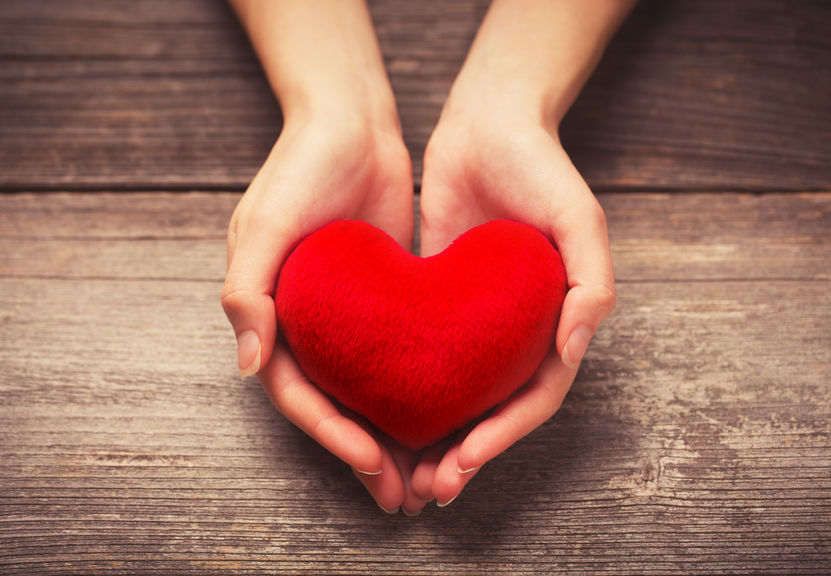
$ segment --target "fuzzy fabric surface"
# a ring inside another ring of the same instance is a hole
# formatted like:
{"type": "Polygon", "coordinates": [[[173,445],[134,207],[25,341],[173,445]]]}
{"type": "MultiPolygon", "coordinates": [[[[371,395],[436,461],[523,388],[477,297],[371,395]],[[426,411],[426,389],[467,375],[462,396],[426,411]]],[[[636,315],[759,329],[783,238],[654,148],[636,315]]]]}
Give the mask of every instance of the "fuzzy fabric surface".
{"type": "Polygon", "coordinates": [[[437,442],[504,400],[530,378],[550,348],[568,285],[560,254],[541,233],[529,225],[498,219],[467,231],[440,254],[424,259],[406,251],[384,232],[362,221],[336,221],[310,235],[295,248],[282,268],[275,296],[280,328],[298,362],[309,379],[348,408],[364,416],[379,429],[410,449],[419,449],[437,442]]]}

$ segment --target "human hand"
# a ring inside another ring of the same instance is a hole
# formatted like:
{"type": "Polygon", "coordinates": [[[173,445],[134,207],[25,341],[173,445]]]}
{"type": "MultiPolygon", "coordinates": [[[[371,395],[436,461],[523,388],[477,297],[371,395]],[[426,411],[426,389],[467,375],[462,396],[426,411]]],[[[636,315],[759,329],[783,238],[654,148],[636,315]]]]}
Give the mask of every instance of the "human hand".
{"type": "Polygon", "coordinates": [[[556,134],[523,107],[491,106],[479,91],[475,99],[458,100],[459,94],[452,94],[427,148],[421,198],[421,250],[424,257],[437,253],[467,229],[493,219],[506,218],[530,224],[545,234],[560,252],[567,272],[569,288],[561,313],[554,347],[529,382],[471,430],[463,431],[454,442],[442,444],[426,452],[414,472],[413,488],[423,500],[433,496],[441,507],[456,498],[478,469],[551,417],[558,410],[572,382],[592,335],[614,306],[615,291],[608,237],[603,211],[563,149],[556,134]]]}
{"type": "Polygon", "coordinates": [[[336,119],[312,118],[302,123],[288,123],[261,170],[257,174],[231,217],[228,240],[228,270],[221,302],[237,334],[240,370],[243,376],[257,373],[271,401],[282,414],[358,472],[358,476],[383,508],[391,511],[405,501],[404,484],[413,470],[406,470],[406,455],[396,446],[385,442],[359,419],[341,409],[306,379],[283,341],[277,341],[277,323],[273,295],[280,268],[295,245],[306,236],[333,220],[349,218],[363,219],[386,231],[405,247],[412,239],[412,186],[409,157],[399,133],[375,129],[343,116],[336,119]],[[399,460],[407,473],[404,481],[398,467],[399,460]]]}
{"type": "Polygon", "coordinates": [[[453,438],[425,451],[413,472],[412,489],[421,499],[435,498],[440,507],[455,499],[480,467],[551,417],[558,410],[572,382],[593,333],[613,309],[615,301],[614,279],[604,212],[561,146],[558,136],[558,125],[591,73],[612,35],[634,5],[636,0],[608,0],[586,3],[551,0],[493,0],[447,101],[425,152],[421,202],[421,249],[423,257],[442,251],[455,237],[474,226],[499,217],[529,223],[545,234],[561,253],[568,277],[569,288],[561,313],[553,348],[527,384],[480,422],[463,430],[453,438]]]}
{"type": "Polygon", "coordinates": [[[305,377],[285,343],[278,336],[273,294],[282,263],[300,240],[331,221],[346,218],[362,219],[384,230],[408,249],[412,240],[412,180],[409,156],[404,146],[392,92],[366,3],[323,0],[316,2],[276,2],[269,0],[230,0],[255,49],[283,112],[284,126],[279,139],[234,212],[229,229],[228,242],[229,266],[221,301],[237,335],[239,368],[243,376],[257,373],[274,406],[319,443],[350,465],[381,507],[392,512],[400,506],[412,513],[424,507],[409,488],[416,457],[329,399],[305,377]]]}

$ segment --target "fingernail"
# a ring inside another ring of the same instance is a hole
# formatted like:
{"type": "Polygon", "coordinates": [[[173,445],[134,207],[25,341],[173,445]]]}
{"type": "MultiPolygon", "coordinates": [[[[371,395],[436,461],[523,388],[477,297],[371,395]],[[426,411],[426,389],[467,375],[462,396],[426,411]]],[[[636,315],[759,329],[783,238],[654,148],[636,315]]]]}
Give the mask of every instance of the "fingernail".
{"type": "Polygon", "coordinates": [[[578,326],[572,333],[563,349],[562,360],[569,368],[576,369],[582,360],[592,337],[592,332],[584,326],[578,326]]]}
{"type": "Polygon", "coordinates": [[[240,377],[245,378],[251,376],[257,373],[260,369],[262,351],[261,344],[257,335],[253,330],[249,330],[240,334],[237,339],[238,347],[238,358],[240,373],[240,377]]]}
{"type": "Polygon", "coordinates": [[[398,505],[394,508],[390,509],[385,508],[379,504],[379,507],[386,513],[392,515],[397,513],[399,509],[398,505]]]}
{"type": "Polygon", "coordinates": [[[464,470],[460,468],[462,467],[457,467],[457,470],[459,474],[463,475],[478,471],[481,467],[474,467],[464,470]]]}
{"type": "Polygon", "coordinates": [[[381,474],[382,473],[382,469],[378,469],[377,471],[371,472],[355,469],[356,472],[361,474],[363,475],[372,476],[376,476],[381,474]]]}
{"type": "Polygon", "coordinates": [[[442,503],[437,501],[437,504],[436,504],[438,508],[443,508],[447,506],[453,502],[459,496],[457,495],[452,498],[446,502],[442,503]]]}

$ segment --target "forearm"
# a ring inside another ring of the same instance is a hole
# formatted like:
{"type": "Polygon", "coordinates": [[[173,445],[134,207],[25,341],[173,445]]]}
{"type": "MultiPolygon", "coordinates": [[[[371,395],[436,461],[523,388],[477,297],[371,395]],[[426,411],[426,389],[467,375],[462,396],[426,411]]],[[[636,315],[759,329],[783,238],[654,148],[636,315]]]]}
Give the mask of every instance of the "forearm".
{"type": "Polygon", "coordinates": [[[273,91],[279,100],[286,122],[305,121],[310,114],[329,114],[335,117],[358,115],[358,120],[398,129],[394,101],[368,9],[362,0],[230,0],[257,53],[273,91]]]}
{"type": "Polygon", "coordinates": [[[516,103],[538,115],[546,125],[556,128],[598,63],[607,44],[637,0],[494,0],[482,24],[454,88],[451,99],[459,94],[467,107],[472,98],[492,99],[487,106],[516,103]]]}

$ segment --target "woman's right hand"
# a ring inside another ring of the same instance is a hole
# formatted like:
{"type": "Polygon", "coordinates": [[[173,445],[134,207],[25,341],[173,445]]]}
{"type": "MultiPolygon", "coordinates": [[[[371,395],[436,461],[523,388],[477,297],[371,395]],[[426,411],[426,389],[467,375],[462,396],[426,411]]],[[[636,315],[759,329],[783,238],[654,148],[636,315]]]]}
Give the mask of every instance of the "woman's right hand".
{"type": "Polygon", "coordinates": [[[237,336],[239,365],[242,375],[257,374],[276,409],[351,467],[381,507],[390,512],[400,507],[412,513],[424,507],[409,487],[416,456],[387,440],[356,417],[336,405],[304,376],[287,347],[277,337],[277,322],[273,296],[280,269],[290,252],[304,237],[333,220],[351,218],[364,220],[387,232],[407,249],[411,248],[413,224],[413,191],[410,159],[403,142],[394,100],[366,3],[359,1],[327,0],[308,1],[230,0],[256,51],[271,86],[280,103],[285,121],[280,137],[233,213],[228,236],[228,270],[221,301],[237,336]]]}
{"type": "Polygon", "coordinates": [[[417,501],[407,502],[407,489],[414,459],[353,416],[345,413],[305,377],[284,342],[277,338],[278,324],[273,297],[280,269],[291,251],[303,238],[332,221],[340,219],[362,219],[382,229],[408,249],[412,240],[413,220],[412,181],[409,156],[398,131],[374,127],[363,117],[342,113],[336,118],[310,118],[304,122],[289,121],[268,157],[234,211],[228,232],[228,270],[222,293],[222,304],[237,336],[239,368],[242,376],[257,374],[276,409],[339,458],[351,466],[381,507],[389,511],[407,503],[406,510],[420,509],[417,501]]]}

